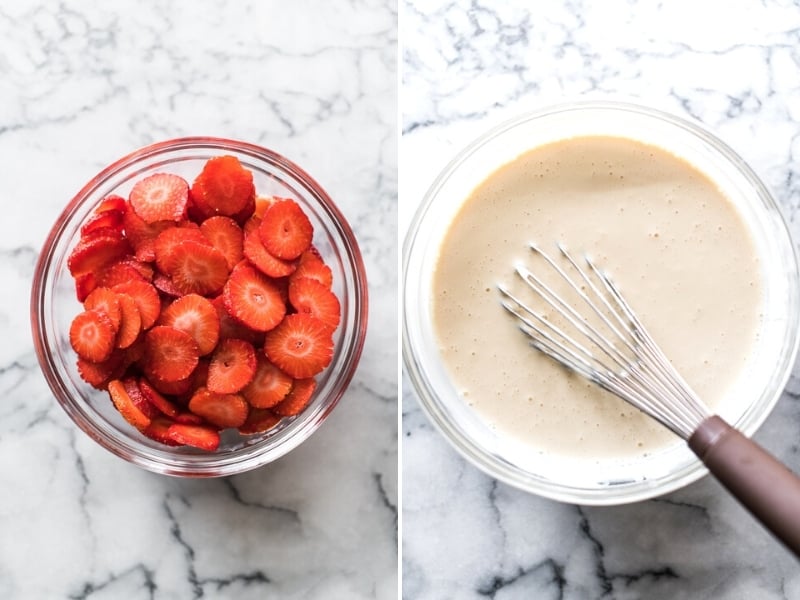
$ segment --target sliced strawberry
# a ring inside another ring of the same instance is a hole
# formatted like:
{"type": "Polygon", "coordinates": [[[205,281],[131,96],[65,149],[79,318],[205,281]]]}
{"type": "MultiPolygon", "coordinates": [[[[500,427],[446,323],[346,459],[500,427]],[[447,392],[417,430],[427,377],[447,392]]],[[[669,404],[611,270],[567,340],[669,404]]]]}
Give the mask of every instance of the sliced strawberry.
{"type": "Polygon", "coordinates": [[[243,435],[250,435],[265,432],[275,427],[282,419],[271,411],[267,409],[251,408],[248,417],[244,424],[238,427],[239,433],[243,435]]]}
{"type": "Polygon", "coordinates": [[[147,427],[150,423],[150,418],[137,407],[128,394],[122,381],[116,379],[109,382],[108,386],[108,390],[114,405],[125,420],[137,429],[141,430],[147,427]]]}
{"type": "Polygon", "coordinates": [[[187,393],[194,388],[194,373],[184,378],[174,381],[166,381],[157,377],[152,373],[148,373],[148,383],[160,393],[171,397],[177,401],[179,396],[187,393]]]}
{"type": "Polygon", "coordinates": [[[69,334],[71,346],[80,357],[93,362],[103,362],[110,358],[115,345],[116,330],[110,318],[105,313],[98,310],[87,310],[76,315],[71,324],[69,334]]]}
{"type": "Polygon", "coordinates": [[[205,388],[200,388],[195,391],[188,405],[192,413],[201,417],[211,424],[222,428],[233,427],[238,427],[246,421],[250,407],[240,394],[231,394],[217,393],[205,388]]]}
{"type": "Polygon", "coordinates": [[[127,282],[133,280],[140,280],[149,282],[152,278],[153,272],[151,267],[145,263],[139,261],[134,258],[125,258],[108,266],[99,276],[99,285],[103,287],[112,288],[117,284],[127,282]]]}
{"type": "Polygon", "coordinates": [[[252,381],[240,392],[252,407],[265,409],[273,406],[282,401],[291,390],[293,379],[270,362],[263,353],[258,353],[256,371],[252,381]]]}
{"type": "Polygon", "coordinates": [[[334,329],[338,326],[340,319],[340,305],[337,297],[332,291],[315,279],[303,277],[290,280],[288,292],[290,302],[297,312],[311,315],[334,329]]]}
{"type": "Polygon", "coordinates": [[[124,214],[127,210],[128,206],[127,201],[119,195],[111,194],[103,199],[94,210],[94,214],[99,214],[108,211],[117,211],[124,214]]]}
{"type": "Polygon", "coordinates": [[[254,214],[256,207],[255,195],[252,195],[248,200],[244,208],[233,215],[231,217],[240,227],[254,214]]]}
{"type": "Polygon", "coordinates": [[[180,227],[176,225],[165,229],[158,234],[154,241],[155,261],[157,266],[162,273],[168,273],[168,265],[173,255],[175,247],[180,243],[186,241],[192,241],[208,245],[208,241],[198,227],[180,227]]]}
{"type": "Polygon", "coordinates": [[[178,221],[185,218],[188,198],[188,184],[184,179],[174,174],[162,173],[156,173],[138,181],[131,190],[129,200],[133,211],[147,223],[151,224],[158,221],[178,221]]]}
{"type": "Polygon", "coordinates": [[[229,269],[233,269],[234,266],[243,259],[243,233],[236,221],[231,218],[223,216],[214,216],[202,222],[200,229],[207,240],[225,256],[229,269]]]}
{"type": "Polygon", "coordinates": [[[122,379],[123,386],[127,394],[131,401],[136,407],[140,411],[150,419],[160,415],[160,411],[153,404],[148,401],[142,392],[135,377],[130,376],[122,379]]]}
{"type": "Polygon", "coordinates": [[[263,217],[266,211],[272,204],[278,200],[278,199],[272,196],[258,196],[255,200],[255,209],[253,215],[260,221],[263,217]]]}
{"type": "Polygon", "coordinates": [[[172,301],[162,312],[159,319],[160,325],[167,325],[188,333],[195,341],[201,356],[210,353],[218,344],[220,332],[220,322],[217,311],[211,301],[204,297],[196,294],[188,294],[172,301]]]}
{"type": "Polygon", "coordinates": [[[333,349],[332,328],[307,314],[292,314],[286,316],[278,326],[266,334],[264,349],[269,360],[289,375],[296,379],[308,378],[322,371],[332,361],[333,349]]]}
{"type": "Polygon", "coordinates": [[[316,382],[314,378],[295,379],[291,390],[285,399],[274,407],[272,409],[277,415],[286,417],[293,416],[298,414],[307,407],[316,388],[316,382]]]}
{"type": "Polygon", "coordinates": [[[255,192],[252,173],[243,167],[238,159],[233,156],[219,156],[208,160],[192,185],[192,195],[200,205],[204,205],[212,209],[214,213],[229,216],[233,215],[245,209],[250,199],[255,196],[255,192]]]}
{"type": "Polygon", "coordinates": [[[256,355],[254,347],[247,341],[232,338],[221,341],[212,355],[209,365],[207,386],[210,391],[222,394],[230,394],[238,392],[251,382],[256,372],[256,355]]]}
{"type": "Polygon", "coordinates": [[[318,255],[318,254],[310,249],[305,252],[300,256],[297,267],[290,277],[292,279],[307,277],[315,279],[328,288],[331,288],[333,279],[331,270],[318,255]]]}
{"type": "Polygon", "coordinates": [[[260,221],[255,218],[250,218],[244,227],[243,254],[253,265],[266,275],[272,277],[284,277],[289,275],[295,270],[296,266],[295,262],[285,261],[274,256],[268,252],[263,243],[259,234],[259,227],[260,221]]]}
{"type": "Polygon", "coordinates": [[[124,230],[126,236],[134,250],[137,259],[144,262],[152,262],[155,258],[154,241],[158,234],[165,229],[173,226],[174,222],[170,220],[160,221],[153,223],[147,223],[132,210],[128,210],[124,216],[124,230]]]}
{"type": "Polygon", "coordinates": [[[301,207],[295,201],[288,199],[281,199],[271,204],[266,211],[259,226],[259,234],[263,244],[269,253],[278,258],[285,260],[289,260],[297,258],[310,247],[313,236],[313,226],[301,207]]]}
{"type": "Polygon", "coordinates": [[[231,315],[225,307],[223,295],[215,297],[212,301],[220,321],[220,340],[232,338],[243,339],[251,343],[255,346],[263,345],[263,332],[259,332],[254,330],[240,322],[231,315]]]}
{"type": "Polygon", "coordinates": [[[220,439],[218,431],[214,428],[202,425],[193,425],[176,422],[169,426],[167,433],[167,437],[174,442],[180,445],[189,445],[203,450],[214,451],[219,447],[220,439]]]}
{"type": "Polygon", "coordinates": [[[229,271],[225,257],[220,251],[207,244],[191,241],[185,241],[178,244],[172,249],[172,253],[167,259],[167,272],[170,276],[175,287],[184,294],[194,293],[202,295],[209,295],[218,293],[223,287],[228,277],[229,271]]]}
{"type": "Polygon", "coordinates": [[[75,282],[76,296],[79,302],[83,303],[90,293],[97,287],[98,283],[95,274],[90,272],[75,277],[75,282]]]}
{"type": "Polygon", "coordinates": [[[101,390],[106,390],[109,381],[122,376],[125,365],[124,362],[124,354],[120,352],[112,352],[111,356],[107,360],[100,362],[90,362],[78,356],[77,363],[78,372],[81,378],[95,388],[101,390]]]}
{"type": "Polygon", "coordinates": [[[223,297],[225,307],[230,314],[242,323],[257,331],[268,331],[280,323],[286,313],[286,306],[277,289],[265,276],[246,264],[240,264],[233,271],[224,286],[223,297]]]}
{"type": "Polygon", "coordinates": [[[118,294],[110,289],[103,287],[98,287],[91,292],[84,302],[84,310],[98,310],[105,313],[112,322],[115,332],[119,330],[122,316],[118,294]]]}
{"type": "Polygon", "coordinates": [[[124,211],[120,210],[110,209],[92,215],[81,227],[80,231],[82,236],[101,229],[109,229],[121,232],[123,228],[124,211]]]}
{"type": "Polygon", "coordinates": [[[169,437],[169,427],[175,423],[172,420],[163,416],[158,416],[153,418],[152,417],[150,424],[140,431],[142,434],[151,439],[162,444],[170,446],[178,446],[180,444],[169,437]]]}
{"type": "Polygon", "coordinates": [[[117,293],[120,310],[120,325],[117,333],[116,342],[116,347],[122,349],[128,348],[138,339],[142,329],[141,315],[134,299],[129,295],[122,293],[117,293]]]}
{"type": "Polygon", "coordinates": [[[108,230],[103,230],[103,233],[81,240],[69,255],[67,263],[71,274],[75,277],[89,273],[97,273],[101,271],[108,265],[120,259],[129,253],[131,249],[127,240],[120,236],[107,233],[108,230]]]}
{"type": "Polygon", "coordinates": [[[198,363],[199,355],[197,345],[190,335],[172,327],[159,325],[150,329],[145,335],[145,350],[143,360],[143,367],[148,375],[152,373],[157,379],[169,382],[175,382],[189,377],[198,363]]]}
{"type": "Polygon", "coordinates": [[[114,286],[113,291],[130,296],[135,302],[141,318],[141,326],[143,330],[147,330],[156,322],[161,310],[161,301],[158,292],[152,284],[139,280],[133,280],[121,283],[114,286]]]}
{"type": "Polygon", "coordinates": [[[178,407],[153,387],[147,378],[141,377],[138,382],[139,388],[145,399],[162,413],[169,417],[175,417],[179,411],[178,407]]]}
{"type": "MultiPolygon", "coordinates": [[[[192,425],[205,425],[206,421],[200,416],[191,412],[187,411],[181,411],[174,417],[174,421],[177,423],[192,425]]],[[[188,399],[187,402],[188,405],[188,399]]]]}

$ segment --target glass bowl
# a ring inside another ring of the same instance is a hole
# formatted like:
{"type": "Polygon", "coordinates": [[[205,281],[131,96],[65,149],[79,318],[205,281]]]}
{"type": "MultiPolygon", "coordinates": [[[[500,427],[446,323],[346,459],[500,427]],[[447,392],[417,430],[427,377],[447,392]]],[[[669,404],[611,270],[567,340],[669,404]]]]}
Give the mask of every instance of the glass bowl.
{"type": "Polygon", "coordinates": [[[720,415],[750,436],[765,419],[781,395],[792,368],[798,348],[799,287],[798,262],[788,229],[772,196],[753,171],[729,147],[698,125],[650,108],[615,102],[584,102],[561,105],[522,116],[491,129],[460,152],[432,183],[415,215],[405,239],[403,252],[402,327],[404,365],[424,411],[445,437],[465,458],[493,477],[524,490],[559,501],[591,505],[610,505],[643,500],[675,490],[701,477],[707,471],[681,439],[647,456],[629,460],[567,457],[547,453],[538,456],[494,431],[460,398],[440,356],[432,320],[432,281],[440,246],[452,220],[473,190],[497,169],[527,151],[550,142],[589,135],[623,137],[660,147],[690,163],[709,177],[732,202],[749,228],[764,272],[763,315],[751,360],[719,407],[720,415]]]}
{"type": "Polygon", "coordinates": [[[77,426],[103,447],[123,459],[153,472],[176,476],[203,477],[225,476],[250,470],[279,458],[303,442],[322,424],[341,398],[353,376],[361,354],[367,327],[367,287],[365,271],[357,241],[345,218],[324,190],[301,168],[273,151],[240,141],[203,137],[189,137],[153,144],[120,159],[95,176],[69,203],[56,221],[43,246],[34,274],[31,298],[32,331],[38,359],[45,377],[58,402],[77,426]],[[155,172],[164,171],[180,175],[191,182],[209,158],[225,154],[237,157],[253,174],[257,194],[293,198],[301,205],[314,226],[314,244],[333,273],[333,290],[341,302],[341,322],[334,335],[334,352],[332,362],[317,378],[318,384],[311,403],[299,416],[283,419],[275,428],[260,434],[245,436],[231,430],[223,431],[219,450],[207,452],[189,447],[169,447],[148,439],[123,420],[114,407],[107,393],[93,389],[80,378],[76,366],[76,356],[69,343],[69,327],[72,319],[82,308],[76,298],[74,281],[66,265],[67,258],[80,237],[80,227],[102,199],[112,193],[126,197],[135,181],[155,172]]]}

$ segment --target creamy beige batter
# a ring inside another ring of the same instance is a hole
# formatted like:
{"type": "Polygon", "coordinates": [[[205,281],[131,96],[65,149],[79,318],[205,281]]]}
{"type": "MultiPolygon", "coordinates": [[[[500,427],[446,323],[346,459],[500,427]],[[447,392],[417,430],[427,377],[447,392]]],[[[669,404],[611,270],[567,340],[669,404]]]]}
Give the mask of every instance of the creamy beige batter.
{"type": "Polygon", "coordinates": [[[441,246],[433,282],[433,321],[443,360],[461,396],[498,433],[514,437],[538,451],[598,458],[631,457],[656,450],[678,440],[670,432],[629,405],[565,370],[530,348],[511,317],[500,306],[497,283],[514,283],[513,266],[525,258],[529,240],[546,247],[560,240],[572,249],[586,250],[611,274],[642,321],[682,375],[710,407],[717,405],[746,363],[757,334],[762,290],[761,270],[749,230],[717,186],[693,166],[659,148],[622,138],[587,137],[561,141],[532,150],[497,171],[473,191],[452,223],[441,246]]]}

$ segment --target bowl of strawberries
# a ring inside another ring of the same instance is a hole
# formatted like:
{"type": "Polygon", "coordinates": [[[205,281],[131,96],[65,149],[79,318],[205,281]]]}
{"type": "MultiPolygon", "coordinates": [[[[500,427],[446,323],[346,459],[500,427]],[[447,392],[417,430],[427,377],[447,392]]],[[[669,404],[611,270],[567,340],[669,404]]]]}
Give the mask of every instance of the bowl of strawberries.
{"type": "Polygon", "coordinates": [[[67,205],[45,241],[36,266],[31,295],[31,320],[35,348],[43,373],[57,401],[76,425],[107,450],[138,466],[162,474],[191,477],[225,476],[249,470],[279,458],[307,439],[334,409],[353,377],[363,348],[367,322],[367,282],[359,248],[349,223],[325,191],[300,167],[271,150],[239,141],[200,137],[170,140],[148,146],[118,160],[94,177],[67,205]]]}

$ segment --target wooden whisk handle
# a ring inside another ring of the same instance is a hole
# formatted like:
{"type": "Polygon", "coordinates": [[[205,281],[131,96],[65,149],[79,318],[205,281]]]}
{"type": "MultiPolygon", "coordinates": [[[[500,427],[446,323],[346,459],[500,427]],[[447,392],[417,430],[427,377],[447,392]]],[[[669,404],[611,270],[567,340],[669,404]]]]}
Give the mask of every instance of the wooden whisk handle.
{"type": "Polygon", "coordinates": [[[759,520],[798,557],[800,557],[800,478],[760,446],[729,425],[718,416],[712,416],[701,423],[688,442],[690,447],[719,481],[759,520]]]}

